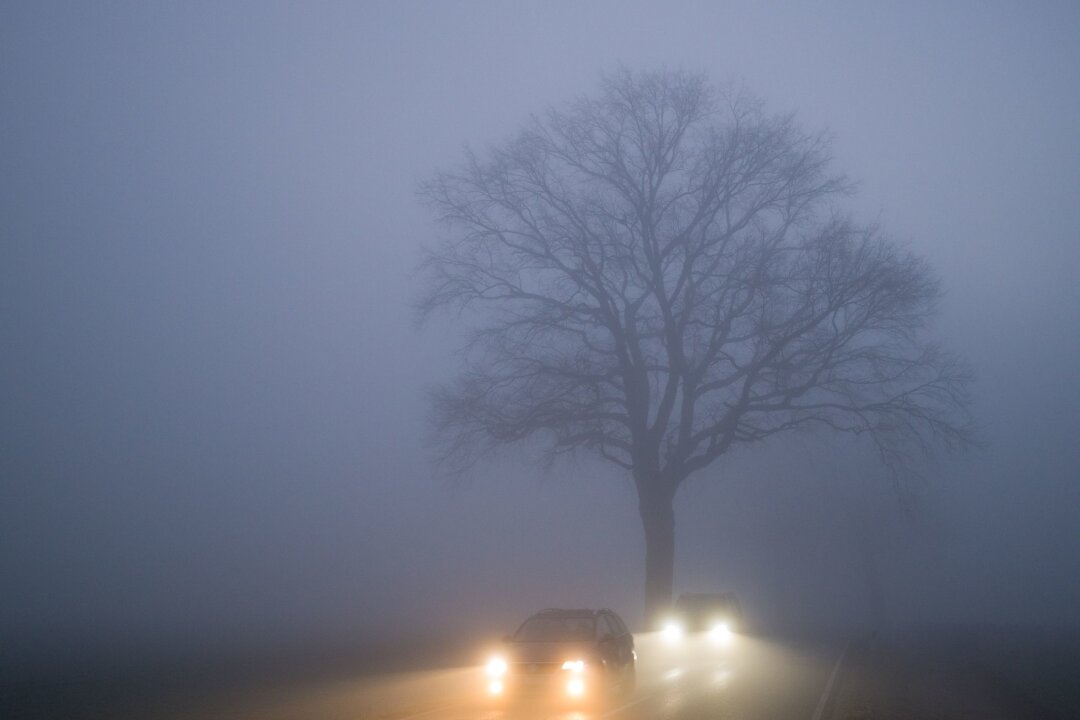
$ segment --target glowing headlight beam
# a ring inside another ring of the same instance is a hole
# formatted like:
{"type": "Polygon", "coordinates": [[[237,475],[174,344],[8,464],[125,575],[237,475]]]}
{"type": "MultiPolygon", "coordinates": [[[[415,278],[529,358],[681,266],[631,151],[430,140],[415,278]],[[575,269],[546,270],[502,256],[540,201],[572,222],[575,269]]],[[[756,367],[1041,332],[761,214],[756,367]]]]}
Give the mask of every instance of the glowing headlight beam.
{"type": "Polygon", "coordinates": [[[507,671],[507,664],[505,660],[499,657],[495,657],[490,659],[486,666],[486,672],[489,677],[498,678],[504,675],[507,671]]]}
{"type": "Polygon", "coordinates": [[[582,695],[585,690],[584,682],[579,678],[573,678],[567,683],[566,690],[569,695],[577,697],[582,695]]]}
{"type": "Polygon", "coordinates": [[[726,641],[730,640],[732,636],[732,632],[727,622],[721,622],[711,628],[709,634],[712,639],[717,640],[726,641]]]}
{"type": "Polygon", "coordinates": [[[585,664],[584,661],[579,659],[580,660],[567,660],[562,665],[562,670],[567,670],[576,673],[580,673],[584,671],[585,664]]]}
{"type": "Polygon", "coordinates": [[[677,640],[683,635],[683,629],[678,623],[672,622],[668,622],[663,625],[661,632],[662,636],[667,640],[677,640]]]}

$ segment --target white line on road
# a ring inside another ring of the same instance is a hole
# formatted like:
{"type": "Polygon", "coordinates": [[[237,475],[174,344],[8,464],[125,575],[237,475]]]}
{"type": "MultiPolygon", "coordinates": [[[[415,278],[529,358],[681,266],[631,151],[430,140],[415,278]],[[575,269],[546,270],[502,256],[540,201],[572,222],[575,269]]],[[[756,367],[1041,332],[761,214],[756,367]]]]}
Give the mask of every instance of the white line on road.
{"type": "Polygon", "coordinates": [[[833,687],[843,660],[848,648],[846,644],[833,667],[830,675],[811,720],[821,720],[822,715],[833,687]]]}
{"type": "Polygon", "coordinates": [[[432,708],[399,718],[396,720],[412,720],[415,718],[419,718],[434,714],[434,713],[441,712],[454,707],[453,703],[447,705],[443,705],[438,707],[432,708]]]}
{"type": "Polygon", "coordinates": [[[640,704],[652,698],[652,696],[650,695],[635,700],[618,707],[600,716],[604,718],[612,716],[622,711],[640,704]]]}

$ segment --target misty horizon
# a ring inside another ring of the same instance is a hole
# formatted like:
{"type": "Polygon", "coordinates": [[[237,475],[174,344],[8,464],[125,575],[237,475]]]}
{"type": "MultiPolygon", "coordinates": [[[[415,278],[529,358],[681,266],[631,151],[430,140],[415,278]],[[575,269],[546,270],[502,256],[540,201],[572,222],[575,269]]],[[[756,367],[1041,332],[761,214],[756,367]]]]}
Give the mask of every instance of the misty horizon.
{"type": "Polygon", "coordinates": [[[741,450],[693,476],[676,498],[676,591],[734,590],[761,623],[865,624],[874,611],[860,547],[873,546],[887,622],[1077,626],[1080,602],[1079,447],[1071,438],[1080,416],[1080,286],[1075,279],[1080,253],[1077,11],[1064,5],[966,4],[831,8],[687,5],[672,13],[643,4],[394,4],[146,6],[12,5],[0,12],[0,148],[0,343],[0,573],[4,578],[0,633],[12,647],[92,656],[98,648],[153,650],[356,642],[506,632],[541,606],[613,606],[634,626],[642,624],[643,540],[633,488],[626,474],[583,454],[546,466],[534,446],[505,450],[459,479],[438,466],[431,451],[428,392],[460,371],[464,329],[452,316],[417,325],[418,262],[441,233],[416,191],[434,173],[512,137],[532,113],[593,93],[603,73],[683,67],[752,90],[776,113],[794,112],[804,128],[832,133],[834,167],[859,185],[847,208],[929,262],[946,291],[933,333],[974,367],[973,408],[982,447],[940,456],[903,474],[906,510],[872,447],[861,439],[821,432],[782,437],[741,450]]]}

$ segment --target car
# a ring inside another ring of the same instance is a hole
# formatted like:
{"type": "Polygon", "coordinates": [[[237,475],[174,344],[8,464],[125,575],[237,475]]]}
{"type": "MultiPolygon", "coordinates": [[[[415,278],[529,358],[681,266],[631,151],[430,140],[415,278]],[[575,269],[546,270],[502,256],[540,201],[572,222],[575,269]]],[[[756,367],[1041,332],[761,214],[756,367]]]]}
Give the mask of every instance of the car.
{"type": "Polygon", "coordinates": [[[679,596],[662,622],[661,629],[663,636],[673,641],[689,633],[707,633],[713,638],[725,640],[740,629],[742,622],[742,614],[739,602],[734,593],[684,593],[679,596]]]}
{"type": "Polygon", "coordinates": [[[634,689],[637,657],[633,636],[621,618],[611,609],[564,609],[552,608],[535,613],[523,622],[512,635],[504,636],[501,651],[489,659],[486,666],[487,692],[490,696],[502,697],[538,694],[553,699],[585,700],[599,698],[619,692],[628,693],[634,689]]]}

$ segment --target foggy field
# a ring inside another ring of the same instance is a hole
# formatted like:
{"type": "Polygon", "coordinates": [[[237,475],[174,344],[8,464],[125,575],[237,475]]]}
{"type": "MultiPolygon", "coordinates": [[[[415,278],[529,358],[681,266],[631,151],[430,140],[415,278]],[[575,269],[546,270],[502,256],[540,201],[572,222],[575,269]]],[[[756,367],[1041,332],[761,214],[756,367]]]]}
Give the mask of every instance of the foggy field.
{"type": "Polygon", "coordinates": [[[1080,2],[646,2],[642,0],[378,0],[173,2],[44,0],[0,6],[0,717],[424,720],[514,717],[475,695],[482,657],[540,608],[610,609],[566,671],[606,673],[629,664],[626,626],[637,629],[643,650],[636,694],[585,708],[535,709],[537,717],[644,719],[1080,718],[1080,281],[1080,2]],[[734,654],[697,642],[676,653],[655,637],[682,598],[712,595],[741,610],[746,631],[734,654]]]}
{"type": "Polygon", "coordinates": [[[207,707],[228,715],[231,704],[239,697],[247,709],[271,701],[280,694],[302,696],[311,690],[348,682],[356,684],[361,698],[371,679],[405,677],[417,673],[437,673],[440,668],[457,667],[476,659],[475,638],[460,637],[439,641],[402,638],[394,644],[385,641],[266,647],[257,653],[245,648],[222,649],[216,654],[193,652],[181,657],[173,650],[88,655],[74,648],[54,652],[49,659],[24,648],[20,654],[24,658],[35,658],[37,662],[7,663],[0,674],[0,716],[16,718],[163,718],[177,716],[201,717],[207,707]]]}

